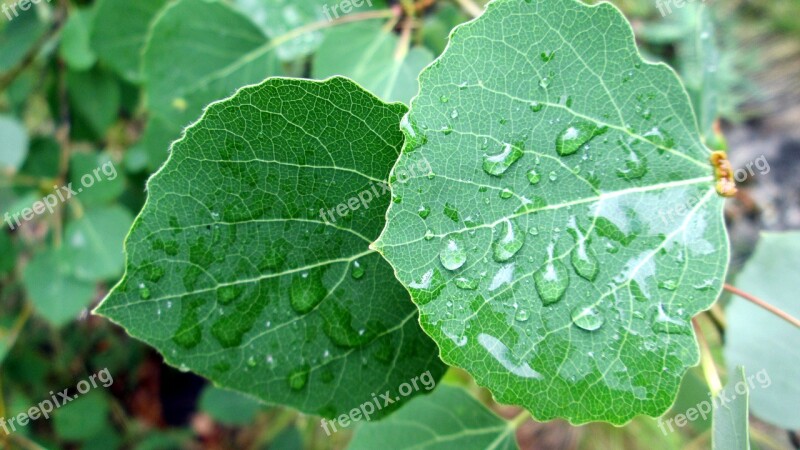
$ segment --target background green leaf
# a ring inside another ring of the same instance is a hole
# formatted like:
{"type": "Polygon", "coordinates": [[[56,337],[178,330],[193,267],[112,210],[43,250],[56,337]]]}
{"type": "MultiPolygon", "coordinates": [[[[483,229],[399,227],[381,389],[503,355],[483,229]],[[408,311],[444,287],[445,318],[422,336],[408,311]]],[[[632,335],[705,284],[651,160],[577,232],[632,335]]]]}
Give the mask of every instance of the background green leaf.
{"type": "Polygon", "coordinates": [[[74,269],[71,265],[68,255],[61,249],[55,249],[51,248],[35,255],[25,268],[23,275],[23,282],[32,303],[36,309],[37,313],[56,327],[61,327],[74,319],[80,311],[87,307],[95,295],[95,287],[94,283],[79,280],[72,275],[74,269]]]}
{"type": "Polygon", "coordinates": [[[731,399],[728,403],[722,404],[713,409],[713,419],[712,448],[716,450],[750,450],[749,433],[748,390],[744,367],[738,367],[732,374],[731,378],[723,390],[718,396],[731,399]],[[737,385],[743,387],[744,393],[738,391],[737,385]]]}
{"type": "MultiPolygon", "coordinates": [[[[795,429],[800,427],[800,417],[797,413],[797,406],[800,402],[800,365],[786,362],[800,360],[800,347],[796,344],[800,338],[800,330],[769,312],[741,298],[734,297],[726,309],[728,325],[724,350],[727,365],[732,374],[737,366],[744,366],[750,376],[757,376],[758,385],[751,390],[750,401],[753,413],[761,419],[785,429],[795,429]]],[[[800,290],[800,281],[796,276],[800,261],[800,232],[763,233],[754,253],[737,279],[736,284],[738,288],[758,297],[795,317],[800,317],[800,304],[797,300],[797,294],[800,290]]]]}
{"type": "Polygon", "coordinates": [[[349,201],[364,191],[382,193],[377,186],[386,178],[403,140],[397,125],[406,108],[399,104],[386,105],[347,79],[335,78],[323,83],[275,78],[241,90],[232,98],[209,106],[201,120],[187,130],[184,138],[173,145],[169,161],[148,183],[149,200],[127,239],[127,273],[97,311],[125,327],[129,333],[161,351],[168,363],[210,378],[221,386],[244,392],[268,402],[289,405],[300,410],[329,417],[346,411],[429,370],[437,380],[444,370],[432,343],[418,327],[416,311],[401,284],[393,282],[391,268],[368,246],[381,230],[389,194],[376,195],[365,208],[339,216],[321,217],[321,213],[349,201]]]}
{"type": "Polygon", "coordinates": [[[29,143],[27,131],[18,121],[10,117],[0,116],[0,140],[3,144],[3,149],[0,153],[0,169],[10,169],[15,170],[21,167],[27,156],[29,143]]]}
{"type": "Polygon", "coordinates": [[[574,423],[600,420],[622,425],[638,414],[661,415],[673,402],[683,373],[700,359],[689,319],[716,301],[728,264],[728,244],[722,216],[723,200],[716,194],[707,150],[701,141],[687,95],[672,69],[643,62],[634,45],[631,28],[616,8],[606,3],[591,8],[571,0],[501,1],[491,2],[482,17],[453,31],[449,48],[420,77],[421,90],[402,126],[408,140],[396,169],[387,227],[376,246],[387,258],[421,310],[422,327],[436,340],[444,362],[465,368],[501,402],[526,406],[539,421],[562,417],[574,423]],[[399,168],[429,161],[432,174],[404,179],[399,168]]]}

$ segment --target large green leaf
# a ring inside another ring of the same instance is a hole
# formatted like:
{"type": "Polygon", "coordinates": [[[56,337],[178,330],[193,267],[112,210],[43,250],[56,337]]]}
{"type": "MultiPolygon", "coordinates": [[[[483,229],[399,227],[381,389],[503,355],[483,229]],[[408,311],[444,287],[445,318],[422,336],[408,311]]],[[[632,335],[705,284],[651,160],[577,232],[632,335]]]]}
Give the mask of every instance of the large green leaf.
{"type": "MultiPolygon", "coordinates": [[[[387,227],[375,247],[385,255],[419,307],[422,325],[438,344],[445,362],[465,368],[501,402],[524,405],[541,421],[561,416],[576,424],[600,419],[621,425],[639,413],[658,417],[672,404],[684,372],[700,359],[689,319],[710,306],[719,294],[727,266],[729,250],[722,215],[723,200],[716,194],[708,150],[702,145],[687,95],[672,69],[644,62],[636,50],[630,25],[613,5],[586,6],[572,0],[501,0],[490,3],[483,16],[454,30],[448,50],[420,76],[420,91],[403,123],[407,141],[397,167],[428,161],[432,173],[391,185],[396,198],[389,209],[387,227]]],[[[395,174],[401,182],[407,177],[396,169],[395,174]]]]}
{"type": "Polygon", "coordinates": [[[716,450],[750,450],[749,433],[748,386],[743,367],[739,367],[732,372],[731,378],[723,390],[715,397],[719,405],[713,409],[713,421],[712,448],[716,450]]]}
{"type": "Polygon", "coordinates": [[[64,249],[48,249],[34,256],[25,268],[23,274],[23,283],[28,295],[38,314],[57,327],[63,326],[76,318],[79,312],[88,306],[95,294],[95,287],[93,283],[80,280],[74,277],[71,273],[73,269],[64,249]]]}
{"type": "Polygon", "coordinates": [[[423,68],[432,62],[435,56],[425,47],[414,47],[404,52],[400,38],[380,21],[367,21],[354,23],[331,29],[326,34],[326,40],[314,57],[313,74],[314,78],[322,79],[335,75],[348,76],[386,101],[400,101],[407,104],[418,91],[417,76],[423,68]]]}
{"type": "MultiPolygon", "coordinates": [[[[769,312],[741,298],[734,298],[726,309],[728,324],[725,346],[725,358],[730,372],[741,364],[756,382],[751,391],[750,400],[753,413],[765,421],[786,429],[800,429],[800,417],[797,413],[797,407],[800,403],[800,366],[794,362],[800,360],[800,330],[769,312]]],[[[800,303],[797,298],[800,287],[797,271],[800,266],[800,232],[764,233],[753,255],[737,279],[737,287],[762,299],[795,317],[800,317],[800,303]]]]}
{"type": "Polygon", "coordinates": [[[260,29],[244,16],[224,3],[212,0],[181,0],[167,6],[155,20],[143,56],[143,67],[146,93],[150,114],[147,133],[145,137],[151,168],[156,169],[166,157],[169,144],[179,137],[182,130],[199,116],[205,106],[215,100],[229,96],[241,86],[254,83],[279,73],[279,61],[274,55],[273,48],[260,29]]]}
{"type": "Polygon", "coordinates": [[[336,78],[323,82],[271,79],[257,86],[243,88],[232,98],[209,106],[201,120],[173,145],[168,163],[148,182],[149,199],[127,238],[127,273],[97,311],[127,328],[129,333],[161,351],[168,363],[206,376],[220,385],[312,413],[328,416],[345,412],[429,370],[437,380],[444,369],[429,338],[418,327],[416,309],[384,260],[368,247],[381,231],[390,196],[382,187],[404,139],[397,125],[407,108],[400,104],[386,105],[349,80],[336,78]],[[345,210],[344,216],[327,210],[345,210]]]}
{"type": "Polygon", "coordinates": [[[133,220],[130,213],[122,207],[115,206],[91,210],[79,219],[71,222],[67,225],[65,233],[65,245],[67,249],[65,253],[74,277],[80,280],[97,282],[118,277],[122,272],[124,263],[123,248],[123,242],[127,232],[133,220]]]}
{"type": "Polygon", "coordinates": [[[143,0],[132,2],[128,0],[100,0],[97,5],[91,32],[91,45],[101,60],[121,76],[131,82],[141,82],[141,55],[150,25],[157,13],[167,4],[169,0],[143,0]]]}
{"type": "Polygon", "coordinates": [[[448,386],[440,386],[430,395],[417,398],[384,421],[365,424],[359,428],[348,450],[369,450],[381,448],[390,448],[395,450],[414,449],[445,450],[478,449],[509,450],[518,448],[515,439],[515,425],[504,420],[496,415],[462,389],[448,386]]]}

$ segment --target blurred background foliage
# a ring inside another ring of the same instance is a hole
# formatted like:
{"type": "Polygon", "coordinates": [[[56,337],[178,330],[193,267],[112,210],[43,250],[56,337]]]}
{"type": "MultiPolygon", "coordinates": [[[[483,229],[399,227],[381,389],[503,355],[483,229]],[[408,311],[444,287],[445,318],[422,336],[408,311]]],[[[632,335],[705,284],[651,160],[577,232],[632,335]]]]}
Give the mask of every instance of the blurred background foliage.
{"type": "MultiPolygon", "coordinates": [[[[258,404],[249,398],[210,386],[202,379],[167,366],[153,350],[126,336],[122,329],[89,313],[123,272],[122,239],[145,201],[145,182],[166,158],[168,145],[213,100],[225,97],[242,84],[259,81],[268,75],[322,78],[341,73],[354,79],[385,99],[409,102],[417,90],[417,73],[444,50],[451,28],[468,20],[480,5],[466,0],[377,0],[333,21],[326,0],[196,0],[216,7],[241,25],[238,30],[207,29],[225,39],[244,30],[275,47],[263,64],[269,72],[232,73],[223,86],[205,86],[186,98],[170,98],[163,90],[166,77],[190,84],[199,69],[212,73],[221,61],[252,57],[247,48],[214,61],[191,61],[148,46],[150,33],[162,33],[165,40],[178,28],[152,26],[170,0],[43,0],[26,11],[0,16],[0,213],[12,216],[70,183],[77,187],[98,168],[93,186],[17,227],[6,222],[0,232],[0,417],[11,416],[107,367],[115,382],[110,388],[98,389],[59,410],[51,421],[38,420],[9,437],[0,434],[0,446],[7,448],[144,449],[202,448],[221,449],[346,449],[353,435],[351,429],[326,437],[317,418],[258,404]]],[[[800,76],[800,3],[796,0],[742,0],[690,1],[663,17],[655,0],[615,0],[631,22],[643,54],[650,60],[667,62],[682,76],[698,114],[698,124],[710,148],[728,148],[735,168],[764,154],[774,170],[748,178],[726,210],[734,250],[732,280],[752,253],[762,230],[800,229],[800,76]]],[[[655,419],[639,418],[621,429],[598,423],[574,428],[563,422],[525,423],[516,434],[523,449],[665,448],[709,448],[709,421],[698,420],[674,433],[663,434],[655,419]]],[[[756,448],[800,448],[798,435],[765,416],[753,418],[752,442],[756,448]]],[[[722,373],[727,372],[723,349],[732,323],[726,323],[725,299],[699,321],[722,373]]],[[[707,398],[708,388],[699,367],[689,372],[671,416],[707,398]]],[[[518,410],[496,404],[466,373],[451,369],[444,382],[462,387],[503,417],[513,417],[518,410]]],[[[786,389],[798,390],[798,359],[786,359],[786,389]]],[[[749,331],[772,326],[767,322],[749,321],[749,331]]],[[[0,0],[8,8],[18,2],[0,0]]]]}

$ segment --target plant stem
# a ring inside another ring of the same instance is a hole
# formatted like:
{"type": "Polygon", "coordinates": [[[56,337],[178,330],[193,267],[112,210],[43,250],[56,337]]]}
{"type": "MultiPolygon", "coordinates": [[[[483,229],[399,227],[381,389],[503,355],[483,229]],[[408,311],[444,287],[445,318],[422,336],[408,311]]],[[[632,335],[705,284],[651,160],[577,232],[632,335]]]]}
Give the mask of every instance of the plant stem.
{"type": "Polygon", "coordinates": [[[374,19],[392,18],[401,14],[401,9],[393,8],[371,11],[359,13],[355,13],[332,20],[322,20],[299,27],[273,39],[269,43],[269,49],[277,47],[286,42],[312,32],[348,23],[374,19]]]}
{"type": "Polygon", "coordinates": [[[728,284],[724,284],[724,289],[759,306],[798,328],[800,328],[800,320],[759,298],[728,284]]]}
{"type": "Polygon", "coordinates": [[[716,396],[722,389],[722,383],[715,365],[715,363],[705,336],[696,319],[693,319],[692,322],[698,341],[701,353],[701,366],[707,383],[713,396],[716,396]]]}
{"type": "Polygon", "coordinates": [[[455,0],[463,10],[472,16],[476,17],[480,16],[483,12],[483,8],[476,3],[472,0],[455,0]]]}

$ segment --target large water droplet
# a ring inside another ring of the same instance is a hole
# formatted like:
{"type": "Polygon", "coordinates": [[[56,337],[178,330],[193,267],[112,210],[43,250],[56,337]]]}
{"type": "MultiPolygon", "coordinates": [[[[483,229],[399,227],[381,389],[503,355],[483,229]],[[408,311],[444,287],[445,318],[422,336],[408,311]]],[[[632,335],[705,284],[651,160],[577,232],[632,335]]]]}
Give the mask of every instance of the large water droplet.
{"type": "Polygon", "coordinates": [[[524,322],[528,320],[529,316],[529,314],[527,310],[523,309],[518,309],[515,314],[515,320],[519,321],[520,322],[524,322]]]}
{"type": "Polygon", "coordinates": [[[493,244],[493,256],[495,261],[500,262],[505,262],[512,258],[523,246],[525,236],[524,232],[517,232],[514,225],[510,220],[507,219],[503,221],[503,229],[493,244]]]}
{"type": "Polygon", "coordinates": [[[524,152],[521,144],[511,145],[513,144],[505,144],[504,148],[499,154],[493,155],[485,155],[483,162],[483,169],[487,174],[495,176],[501,176],[518,160],[523,156],[524,152]]]}
{"type": "Polygon", "coordinates": [[[652,328],[654,332],[673,334],[691,334],[692,329],[688,317],[683,309],[679,309],[675,312],[667,311],[663,303],[659,303],[653,316],[652,323],[652,328]]]}
{"type": "Polygon", "coordinates": [[[314,270],[310,272],[305,272],[300,275],[292,279],[290,290],[290,304],[295,311],[300,314],[306,314],[315,308],[327,295],[327,291],[322,282],[322,270],[314,270]]]}
{"type": "Polygon", "coordinates": [[[455,279],[455,283],[458,288],[465,290],[476,290],[479,285],[479,280],[462,276],[455,279]]]}
{"type": "Polygon", "coordinates": [[[587,121],[579,121],[570,125],[559,134],[556,141],[556,149],[559,155],[564,156],[573,154],[592,139],[597,136],[604,134],[609,129],[604,126],[599,126],[595,123],[587,121]]]}
{"type": "Polygon", "coordinates": [[[453,236],[449,236],[443,240],[443,245],[439,255],[442,265],[447,269],[453,271],[462,267],[465,263],[467,259],[467,255],[462,242],[460,242],[460,238],[453,236]]]}
{"type": "Polygon", "coordinates": [[[621,178],[629,181],[641,178],[648,172],[647,164],[647,160],[642,153],[631,145],[626,144],[624,141],[620,140],[619,143],[628,154],[627,158],[624,164],[625,168],[616,170],[616,175],[621,178]]]}
{"type": "Polygon", "coordinates": [[[577,307],[571,311],[571,317],[574,324],[580,328],[589,331],[594,331],[600,328],[605,322],[604,316],[593,307],[577,307]]]}
{"type": "Polygon", "coordinates": [[[548,248],[548,259],[545,266],[533,274],[535,287],[537,291],[542,299],[544,306],[558,302],[564,295],[569,284],[569,274],[567,268],[558,260],[554,259],[554,244],[550,244],[548,248]]]}
{"type": "Polygon", "coordinates": [[[590,281],[594,281],[599,271],[599,262],[593,249],[589,245],[588,239],[584,232],[577,224],[575,217],[571,217],[568,226],[568,232],[572,235],[575,240],[576,244],[571,253],[571,262],[576,272],[582,277],[590,281]]]}

